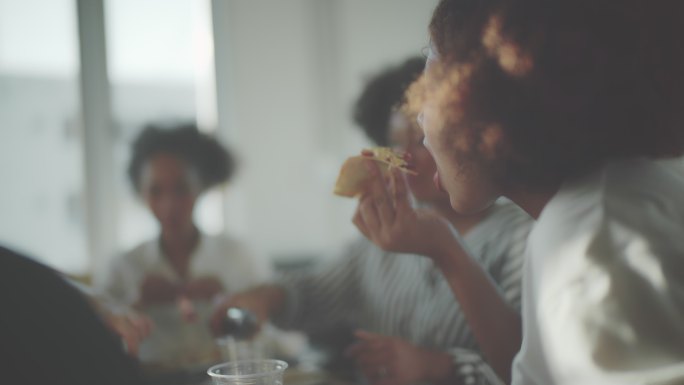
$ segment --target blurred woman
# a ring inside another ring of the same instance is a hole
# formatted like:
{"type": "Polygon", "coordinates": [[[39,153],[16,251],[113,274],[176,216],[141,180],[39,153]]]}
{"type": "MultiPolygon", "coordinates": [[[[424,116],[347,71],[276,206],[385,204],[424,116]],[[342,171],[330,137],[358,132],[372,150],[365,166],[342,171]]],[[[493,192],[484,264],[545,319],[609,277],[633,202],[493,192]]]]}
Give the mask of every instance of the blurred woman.
{"type": "MultiPolygon", "coordinates": [[[[426,66],[424,99],[419,99],[425,143],[437,163],[436,179],[450,195],[451,204],[459,213],[487,210],[499,196],[506,196],[537,219],[529,240],[523,291],[523,317],[524,341],[513,365],[513,384],[684,384],[684,241],[684,177],[661,159],[684,153],[684,48],[681,44],[684,3],[677,1],[516,0],[506,1],[441,0],[430,24],[431,44],[426,66]]],[[[461,305],[476,295],[481,305],[464,309],[486,356],[499,362],[499,372],[506,374],[518,342],[500,336],[518,317],[501,303],[500,295],[444,225],[423,212],[415,212],[408,203],[401,176],[395,173],[391,190],[378,181],[360,205],[366,231],[393,249],[424,252],[440,265],[461,305]]]]}
{"type": "Polygon", "coordinates": [[[270,266],[266,260],[254,254],[243,242],[228,236],[203,234],[196,225],[193,216],[196,202],[209,188],[229,180],[234,170],[234,158],[214,139],[200,132],[192,124],[168,128],[149,126],[142,132],[133,145],[132,157],[128,171],[131,182],[160,225],[160,236],[143,243],[114,261],[106,277],[99,285],[102,291],[112,299],[128,305],[133,305],[150,316],[155,324],[154,332],[140,345],[140,358],[144,361],[177,367],[209,362],[216,358],[214,344],[206,323],[211,301],[216,295],[238,291],[268,279],[271,273],[270,266]]]}

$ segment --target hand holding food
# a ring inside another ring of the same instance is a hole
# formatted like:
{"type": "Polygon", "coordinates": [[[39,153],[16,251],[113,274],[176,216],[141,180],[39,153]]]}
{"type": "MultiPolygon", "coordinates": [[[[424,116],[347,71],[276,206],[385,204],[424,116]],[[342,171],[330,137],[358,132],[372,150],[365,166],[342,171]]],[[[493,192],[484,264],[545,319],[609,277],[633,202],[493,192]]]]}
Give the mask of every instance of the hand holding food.
{"type": "Polygon", "coordinates": [[[392,168],[383,172],[376,162],[365,160],[364,166],[369,176],[365,183],[353,221],[356,226],[367,238],[380,247],[386,250],[395,252],[412,253],[427,256],[438,262],[455,248],[459,248],[458,235],[455,230],[448,221],[434,210],[424,209],[416,209],[411,205],[410,194],[406,181],[399,168],[392,168]],[[390,179],[388,184],[384,179],[390,179]]]}

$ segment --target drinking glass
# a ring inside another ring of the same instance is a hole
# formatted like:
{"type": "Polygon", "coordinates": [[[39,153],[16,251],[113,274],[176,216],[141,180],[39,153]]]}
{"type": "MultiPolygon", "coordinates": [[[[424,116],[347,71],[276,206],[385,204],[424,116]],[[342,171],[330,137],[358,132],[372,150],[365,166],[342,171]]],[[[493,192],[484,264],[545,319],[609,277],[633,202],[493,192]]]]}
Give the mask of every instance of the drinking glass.
{"type": "Polygon", "coordinates": [[[288,365],[285,361],[269,359],[261,359],[259,360],[246,360],[229,362],[213,366],[207,370],[208,375],[211,376],[214,385],[282,385],[283,374],[288,365]]]}

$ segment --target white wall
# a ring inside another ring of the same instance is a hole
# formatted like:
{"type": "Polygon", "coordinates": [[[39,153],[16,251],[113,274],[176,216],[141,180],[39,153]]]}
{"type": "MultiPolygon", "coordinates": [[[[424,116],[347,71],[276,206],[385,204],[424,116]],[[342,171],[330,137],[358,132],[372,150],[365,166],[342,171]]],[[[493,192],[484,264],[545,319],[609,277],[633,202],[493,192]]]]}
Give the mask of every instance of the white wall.
{"type": "Polygon", "coordinates": [[[436,1],[412,0],[287,0],[215,0],[214,5],[215,43],[221,129],[224,136],[239,152],[243,166],[239,177],[227,191],[226,220],[228,231],[245,236],[264,251],[278,258],[294,258],[298,256],[327,254],[357,234],[350,221],[355,205],[353,201],[333,196],[331,192],[339,166],[346,157],[356,153],[367,143],[364,136],[353,125],[350,118],[351,105],[362,86],[366,76],[420,51],[427,42],[427,24],[436,1]]]}

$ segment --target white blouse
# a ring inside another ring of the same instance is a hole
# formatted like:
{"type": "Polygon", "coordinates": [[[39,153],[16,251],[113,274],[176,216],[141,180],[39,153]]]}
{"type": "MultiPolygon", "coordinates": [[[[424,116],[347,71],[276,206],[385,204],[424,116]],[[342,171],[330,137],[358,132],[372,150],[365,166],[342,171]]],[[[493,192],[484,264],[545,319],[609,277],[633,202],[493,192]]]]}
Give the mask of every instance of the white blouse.
{"type": "Polygon", "coordinates": [[[570,384],[595,385],[628,384],[684,384],[684,177],[679,170],[661,162],[633,160],[609,164],[593,174],[565,184],[544,209],[530,235],[523,284],[523,345],[513,365],[513,384],[537,385],[570,384]]]}

